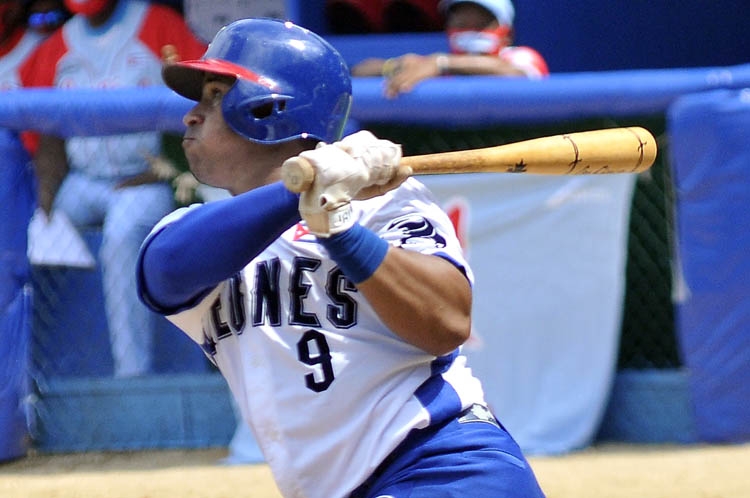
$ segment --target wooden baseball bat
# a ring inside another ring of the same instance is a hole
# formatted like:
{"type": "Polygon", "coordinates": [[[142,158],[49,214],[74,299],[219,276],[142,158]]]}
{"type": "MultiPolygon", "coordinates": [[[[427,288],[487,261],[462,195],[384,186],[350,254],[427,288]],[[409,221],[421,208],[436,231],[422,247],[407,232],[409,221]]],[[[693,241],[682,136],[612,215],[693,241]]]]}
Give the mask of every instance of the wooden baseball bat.
{"type": "MultiPolygon", "coordinates": [[[[656,140],[650,132],[640,127],[627,127],[595,130],[544,137],[485,148],[402,157],[400,164],[410,166],[414,175],[497,172],[548,175],[569,175],[637,173],[647,170],[653,165],[657,151],[656,140]]],[[[313,182],[315,173],[311,163],[299,156],[286,160],[282,167],[282,178],[285,185],[290,191],[299,193],[307,190],[313,182]]]]}

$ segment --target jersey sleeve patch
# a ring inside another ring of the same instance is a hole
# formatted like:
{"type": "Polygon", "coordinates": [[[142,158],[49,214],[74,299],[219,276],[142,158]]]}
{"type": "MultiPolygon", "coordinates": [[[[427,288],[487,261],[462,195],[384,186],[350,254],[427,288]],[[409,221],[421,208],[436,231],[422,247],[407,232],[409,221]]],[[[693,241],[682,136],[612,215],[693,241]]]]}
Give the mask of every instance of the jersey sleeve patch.
{"type": "Polygon", "coordinates": [[[391,221],[381,233],[381,237],[393,245],[404,248],[421,252],[427,250],[446,248],[446,240],[436,229],[432,222],[417,213],[412,213],[398,217],[391,221]]]}

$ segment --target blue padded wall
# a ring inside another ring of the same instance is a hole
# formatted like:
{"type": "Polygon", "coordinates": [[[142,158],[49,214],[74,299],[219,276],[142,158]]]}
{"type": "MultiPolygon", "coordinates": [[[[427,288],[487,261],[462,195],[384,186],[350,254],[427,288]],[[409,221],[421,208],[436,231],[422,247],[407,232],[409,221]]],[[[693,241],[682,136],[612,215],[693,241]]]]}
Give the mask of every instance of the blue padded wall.
{"type": "Polygon", "coordinates": [[[748,222],[750,199],[750,89],[720,90],[682,97],[669,110],[667,123],[670,139],[676,196],[675,208],[678,240],[678,260],[681,264],[686,293],[676,308],[677,335],[689,374],[689,386],[698,434],[701,439],[712,442],[750,441],[750,305],[750,233],[748,222]]]}
{"type": "Polygon", "coordinates": [[[26,228],[34,207],[33,180],[31,171],[28,165],[29,158],[18,139],[17,134],[4,130],[0,131],[0,223],[0,461],[25,455],[27,444],[26,420],[23,403],[28,392],[27,375],[29,366],[28,355],[31,325],[30,315],[32,294],[29,284],[29,267],[26,257],[26,228]]]}

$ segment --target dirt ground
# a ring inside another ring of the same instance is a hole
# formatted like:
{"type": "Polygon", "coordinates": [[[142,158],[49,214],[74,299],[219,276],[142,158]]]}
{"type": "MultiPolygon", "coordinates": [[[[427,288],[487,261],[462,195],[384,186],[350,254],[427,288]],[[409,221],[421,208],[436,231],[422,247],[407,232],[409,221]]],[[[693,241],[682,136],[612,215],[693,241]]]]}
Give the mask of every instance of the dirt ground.
{"type": "MultiPolygon", "coordinates": [[[[218,462],[227,454],[224,449],[110,453],[86,453],[59,455],[32,455],[23,459],[0,464],[0,498],[280,498],[266,465],[247,465],[225,466],[218,462]]],[[[750,498],[750,444],[722,446],[707,446],[595,445],[583,451],[552,457],[535,457],[529,458],[548,498],[750,498]]]]}

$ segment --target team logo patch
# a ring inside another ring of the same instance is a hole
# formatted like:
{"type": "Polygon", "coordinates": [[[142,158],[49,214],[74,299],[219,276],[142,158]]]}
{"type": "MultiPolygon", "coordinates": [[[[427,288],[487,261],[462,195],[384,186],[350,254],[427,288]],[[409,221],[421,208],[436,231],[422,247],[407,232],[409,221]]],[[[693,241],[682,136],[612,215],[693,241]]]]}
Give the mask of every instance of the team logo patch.
{"type": "Polygon", "coordinates": [[[300,222],[296,225],[292,239],[295,242],[299,241],[308,242],[317,242],[316,237],[310,233],[305,223],[300,222]]]}
{"type": "Polygon", "coordinates": [[[416,249],[428,247],[433,248],[443,248],[447,245],[445,238],[439,234],[431,222],[418,214],[410,214],[399,217],[392,221],[383,234],[384,239],[390,241],[399,240],[399,246],[406,248],[412,248],[416,249]]]}

